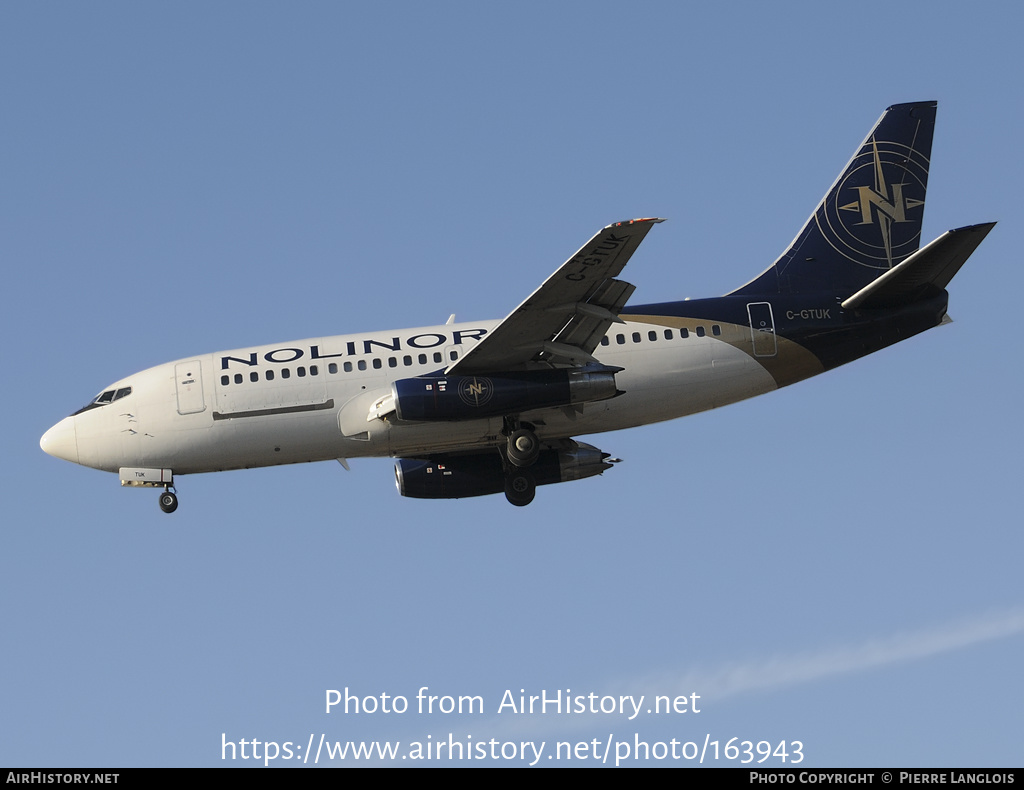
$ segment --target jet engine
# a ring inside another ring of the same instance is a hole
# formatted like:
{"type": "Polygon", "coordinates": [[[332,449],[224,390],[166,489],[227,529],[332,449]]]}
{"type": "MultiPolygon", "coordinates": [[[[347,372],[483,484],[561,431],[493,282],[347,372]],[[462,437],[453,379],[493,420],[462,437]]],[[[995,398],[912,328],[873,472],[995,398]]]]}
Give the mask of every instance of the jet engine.
{"type": "Polygon", "coordinates": [[[500,373],[493,376],[447,376],[439,374],[398,380],[392,383],[392,397],[397,417],[404,421],[453,421],[516,414],[533,409],[566,406],[611,398],[619,394],[614,377],[622,368],[601,366],[593,366],[580,369],[559,369],[500,373]]]}
{"type": "MultiPolygon", "coordinates": [[[[479,496],[507,492],[510,476],[525,474],[522,470],[512,467],[507,471],[497,450],[477,453],[436,455],[425,459],[397,459],[395,467],[396,485],[401,496],[426,499],[447,499],[479,496]]],[[[610,468],[617,459],[609,459],[609,455],[590,445],[569,440],[563,448],[542,450],[537,461],[528,471],[534,485],[542,485],[586,478],[598,474],[610,468]]]]}

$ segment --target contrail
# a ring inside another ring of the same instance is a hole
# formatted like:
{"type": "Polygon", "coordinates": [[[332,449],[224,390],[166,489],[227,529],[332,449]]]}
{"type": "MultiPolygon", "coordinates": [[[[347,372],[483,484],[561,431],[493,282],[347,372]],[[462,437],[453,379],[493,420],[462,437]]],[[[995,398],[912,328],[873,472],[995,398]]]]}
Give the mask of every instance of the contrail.
{"type": "MultiPolygon", "coordinates": [[[[888,666],[916,661],[983,643],[1024,633],[1024,610],[1023,606],[926,628],[907,631],[886,637],[873,637],[856,644],[745,661],[711,671],[697,669],[662,672],[628,680],[575,684],[571,694],[627,695],[644,696],[644,709],[651,707],[656,696],[697,693],[703,705],[752,692],[770,691],[814,682],[831,677],[880,669],[888,666]]],[[[561,715],[549,714],[496,715],[468,723],[465,718],[430,728],[440,738],[442,731],[482,737],[543,739],[593,727],[599,721],[619,729],[625,719],[598,714],[561,715]]],[[[494,711],[496,700],[487,698],[487,711],[494,711]]],[[[525,689],[525,694],[540,694],[542,689],[525,689]]],[[[642,726],[642,719],[636,719],[630,727],[642,726]]],[[[546,690],[551,694],[559,689],[549,686],[546,690]]]]}
{"type": "MultiPolygon", "coordinates": [[[[574,685],[572,694],[594,692],[604,695],[644,695],[646,708],[659,694],[673,699],[675,694],[695,693],[700,695],[704,705],[751,692],[769,691],[809,683],[836,676],[879,669],[888,666],[920,660],[987,642],[1024,633],[1024,606],[885,637],[873,637],[856,644],[739,662],[711,671],[697,669],[661,672],[630,680],[574,685]]],[[[586,714],[567,716],[555,715],[501,715],[473,725],[473,730],[510,736],[516,733],[538,737],[592,727],[596,721],[608,722],[608,716],[586,714]]],[[[526,694],[539,693],[540,689],[527,689],[526,694]]],[[[615,725],[623,722],[616,717],[615,725]]]]}
{"type": "Polygon", "coordinates": [[[833,676],[871,670],[890,665],[915,661],[989,641],[1024,633],[1024,608],[1018,608],[946,624],[936,627],[907,632],[884,638],[873,638],[856,645],[780,656],[731,665],[713,672],[691,671],[678,674],[666,673],[631,684],[632,693],[666,693],[664,689],[674,687],[696,691],[704,696],[721,699],[753,691],[769,690],[807,683],[833,676]]]}

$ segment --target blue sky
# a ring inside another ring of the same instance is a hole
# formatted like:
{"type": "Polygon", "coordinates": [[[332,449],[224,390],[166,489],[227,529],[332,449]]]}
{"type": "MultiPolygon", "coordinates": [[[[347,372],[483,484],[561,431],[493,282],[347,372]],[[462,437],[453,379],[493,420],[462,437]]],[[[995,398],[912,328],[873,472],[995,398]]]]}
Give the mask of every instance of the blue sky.
{"type": "Polygon", "coordinates": [[[1011,3],[950,4],[494,4],[188,3],[166,4],[5,4],[0,11],[0,88],[3,97],[0,225],[6,277],[3,489],[0,710],[0,765],[221,766],[221,738],[283,742],[445,738],[566,740],[803,741],[804,766],[1020,764],[1024,597],[1020,575],[1020,372],[1017,358],[1022,110],[1021,12],[1011,3]],[[182,478],[178,514],[162,515],[153,493],[120,489],[114,476],[62,463],[39,451],[39,435],[115,379],[162,362],[206,352],[298,338],[504,316],[602,225],[634,216],[664,216],[625,271],[638,303],[721,294],[751,279],[784,248],[887,104],[939,100],[924,236],[989,219],[1001,222],[950,286],[952,323],[808,382],[729,408],[591,440],[626,462],[599,478],[541,489],[530,508],[512,509],[500,496],[448,502],[405,501],[395,493],[390,461],[358,460],[182,478]],[[497,714],[504,690],[702,696],[701,714],[626,717],[497,714]],[[438,695],[480,695],[485,714],[325,714],[326,689],[414,697],[423,685],[438,695]]]}

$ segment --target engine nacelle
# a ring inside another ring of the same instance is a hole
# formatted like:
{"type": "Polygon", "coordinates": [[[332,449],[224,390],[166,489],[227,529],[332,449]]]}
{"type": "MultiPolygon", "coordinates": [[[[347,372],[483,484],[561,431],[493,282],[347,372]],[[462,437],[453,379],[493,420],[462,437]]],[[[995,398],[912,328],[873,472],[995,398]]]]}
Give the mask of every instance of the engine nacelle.
{"type": "Polygon", "coordinates": [[[563,369],[500,373],[494,376],[458,376],[432,375],[398,380],[392,383],[392,395],[398,419],[408,421],[454,421],[517,414],[533,409],[564,406],[607,399],[619,394],[614,377],[621,368],[607,367],[590,367],[581,369],[563,369]]]}
{"type": "MultiPolygon", "coordinates": [[[[428,459],[397,459],[395,467],[396,485],[401,496],[428,499],[446,499],[471,497],[499,493],[505,490],[505,474],[499,453],[495,450],[483,453],[438,455],[428,459]]],[[[586,478],[603,472],[613,465],[606,460],[610,455],[588,444],[572,442],[568,448],[543,450],[538,459],[529,469],[537,486],[586,478]]]]}

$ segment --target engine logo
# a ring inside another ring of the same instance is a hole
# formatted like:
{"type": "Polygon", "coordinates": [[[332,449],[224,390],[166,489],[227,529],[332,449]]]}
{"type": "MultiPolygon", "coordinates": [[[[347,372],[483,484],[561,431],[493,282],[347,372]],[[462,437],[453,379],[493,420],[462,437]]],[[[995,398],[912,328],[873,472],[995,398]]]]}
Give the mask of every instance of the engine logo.
{"type": "Polygon", "coordinates": [[[482,377],[477,377],[467,377],[461,380],[458,387],[458,393],[461,400],[469,406],[478,407],[482,406],[489,402],[493,394],[493,385],[490,379],[482,377]]]}

